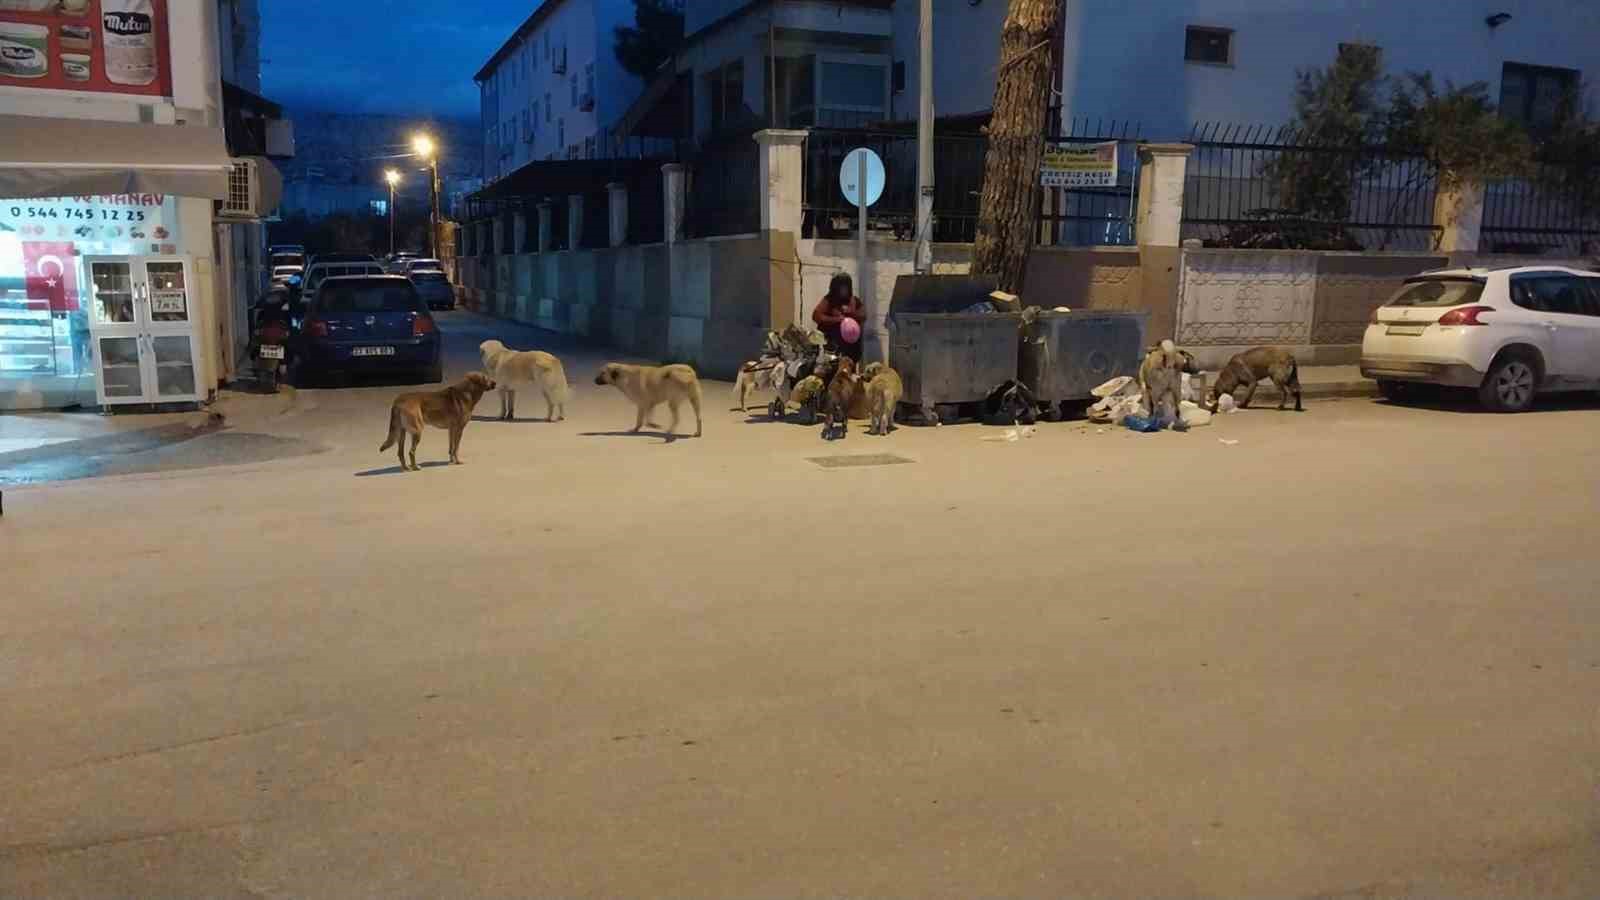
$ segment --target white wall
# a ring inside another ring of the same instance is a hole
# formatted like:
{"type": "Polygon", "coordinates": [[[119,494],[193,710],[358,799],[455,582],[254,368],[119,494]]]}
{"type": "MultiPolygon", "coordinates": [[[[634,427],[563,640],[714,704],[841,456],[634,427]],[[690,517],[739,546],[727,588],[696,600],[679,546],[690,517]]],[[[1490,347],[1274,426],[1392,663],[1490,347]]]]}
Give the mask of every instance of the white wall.
{"type": "Polygon", "coordinates": [[[554,155],[565,159],[568,146],[577,145],[581,152],[587,139],[596,139],[596,155],[605,155],[601,133],[625,112],[644,87],[639,79],[622,70],[613,53],[614,27],[633,23],[632,0],[594,0],[590,2],[552,2],[558,3],[491,72],[481,87],[481,128],[485,141],[485,177],[490,180],[501,177],[528,163],[554,155]],[[573,102],[572,79],[576,75],[579,96],[588,91],[586,66],[594,65],[594,109],[585,111],[573,102]],[[530,143],[522,126],[522,113],[538,103],[538,117],[530,143]],[[567,68],[563,75],[554,74],[552,56],[565,45],[567,68]],[[506,135],[510,137],[508,155],[503,155],[506,135]],[[551,101],[546,115],[546,93],[551,101]],[[551,57],[544,50],[548,39],[551,57]]]}
{"type": "MultiPolygon", "coordinates": [[[[1379,45],[1389,74],[1430,69],[1440,81],[1487,82],[1492,99],[1498,99],[1502,63],[1511,62],[1579,69],[1590,82],[1600,79],[1600,3],[1595,0],[1496,0],[1486,4],[1383,0],[1067,0],[1063,59],[1065,115],[1137,120],[1148,139],[1182,138],[1196,120],[1282,125],[1290,118],[1295,69],[1331,64],[1342,41],[1379,45]],[[1185,27],[1190,24],[1234,29],[1234,64],[1224,67],[1184,62],[1185,27]],[[1508,12],[1513,19],[1493,31],[1483,21],[1490,12],[1508,12]]],[[[934,0],[935,107],[939,116],[990,109],[1005,5],[995,0],[934,0]]],[[[917,3],[901,0],[894,5],[895,59],[907,62],[907,90],[896,97],[896,114],[911,118],[917,103],[917,3]]]]}

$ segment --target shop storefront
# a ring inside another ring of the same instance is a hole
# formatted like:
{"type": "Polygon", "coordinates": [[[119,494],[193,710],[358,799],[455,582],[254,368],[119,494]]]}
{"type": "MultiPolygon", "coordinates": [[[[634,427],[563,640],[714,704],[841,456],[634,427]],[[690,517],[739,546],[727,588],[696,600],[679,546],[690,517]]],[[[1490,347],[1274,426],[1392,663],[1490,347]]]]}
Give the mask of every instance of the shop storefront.
{"type": "Polygon", "coordinates": [[[212,266],[213,200],[226,198],[230,165],[220,128],[0,116],[0,409],[202,402],[216,384],[218,347],[212,266]]]}

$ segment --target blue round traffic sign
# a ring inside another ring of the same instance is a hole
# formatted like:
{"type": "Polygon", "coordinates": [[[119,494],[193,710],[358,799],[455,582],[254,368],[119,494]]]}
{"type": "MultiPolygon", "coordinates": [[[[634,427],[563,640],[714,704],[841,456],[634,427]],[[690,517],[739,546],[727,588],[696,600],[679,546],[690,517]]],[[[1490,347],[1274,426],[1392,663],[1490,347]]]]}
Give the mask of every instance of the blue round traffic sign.
{"type": "Polygon", "coordinates": [[[863,205],[860,198],[861,164],[864,156],[866,165],[865,194],[865,205],[869,207],[880,199],[885,185],[885,168],[882,160],[875,152],[867,148],[855,148],[847,154],[840,168],[840,186],[845,197],[854,207],[863,205]]]}

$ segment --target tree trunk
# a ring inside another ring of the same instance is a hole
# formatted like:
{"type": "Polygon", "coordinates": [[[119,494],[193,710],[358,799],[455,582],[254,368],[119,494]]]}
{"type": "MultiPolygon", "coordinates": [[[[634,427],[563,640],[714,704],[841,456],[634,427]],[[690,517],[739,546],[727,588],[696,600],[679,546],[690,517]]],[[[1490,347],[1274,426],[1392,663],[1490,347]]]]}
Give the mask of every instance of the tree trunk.
{"type": "Polygon", "coordinates": [[[1000,290],[1020,294],[1029,251],[1035,238],[1039,191],[1038,172],[1042,153],[1058,18],[1060,11],[1059,0],[1011,0],[1001,36],[1000,63],[990,124],[983,182],[971,271],[976,274],[997,274],[1000,290]]]}

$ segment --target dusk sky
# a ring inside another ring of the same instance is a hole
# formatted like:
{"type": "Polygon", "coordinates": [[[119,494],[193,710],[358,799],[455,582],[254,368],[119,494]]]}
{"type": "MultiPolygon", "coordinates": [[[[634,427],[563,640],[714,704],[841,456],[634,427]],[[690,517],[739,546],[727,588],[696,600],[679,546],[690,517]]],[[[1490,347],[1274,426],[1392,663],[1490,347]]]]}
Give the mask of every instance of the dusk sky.
{"type": "Polygon", "coordinates": [[[537,0],[385,0],[349,3],[320,0],[275,0],[262,4],[263,29],[262,54],[263,94],[292,108],[355,112],[422,113],[443,116],[477,117],[479,109],[473,74],[537,5],[537,0]]]}

